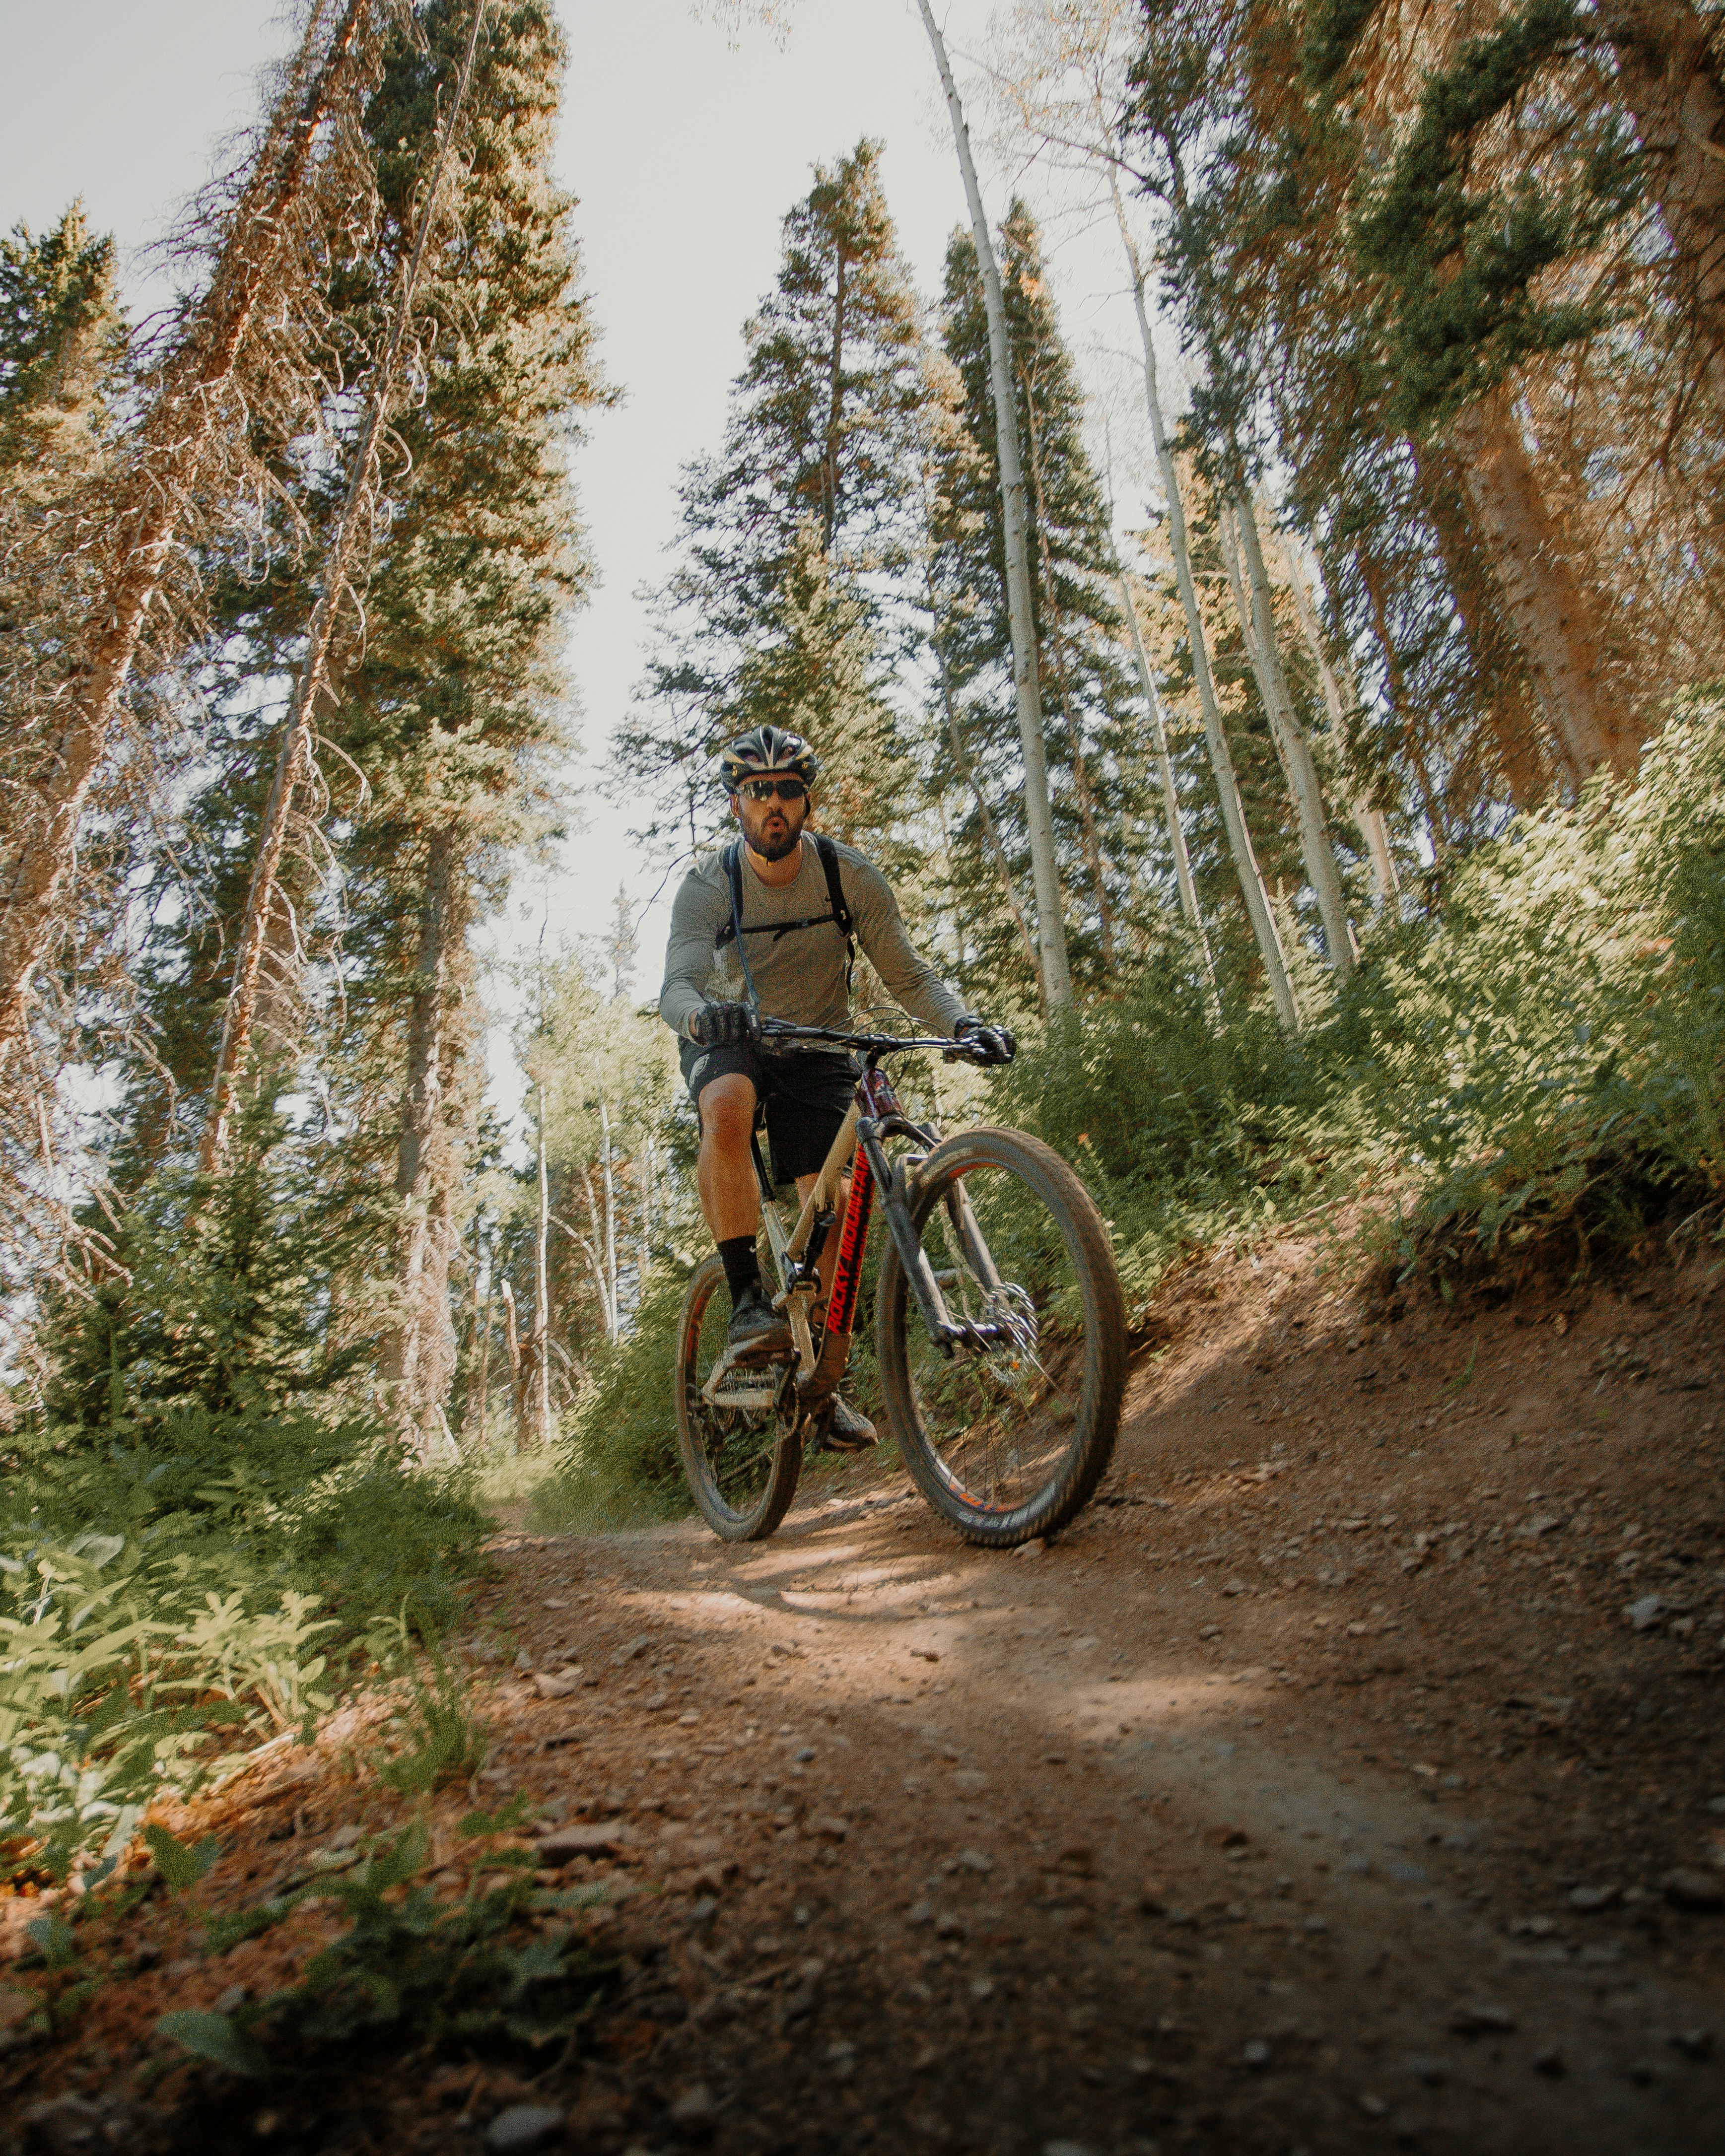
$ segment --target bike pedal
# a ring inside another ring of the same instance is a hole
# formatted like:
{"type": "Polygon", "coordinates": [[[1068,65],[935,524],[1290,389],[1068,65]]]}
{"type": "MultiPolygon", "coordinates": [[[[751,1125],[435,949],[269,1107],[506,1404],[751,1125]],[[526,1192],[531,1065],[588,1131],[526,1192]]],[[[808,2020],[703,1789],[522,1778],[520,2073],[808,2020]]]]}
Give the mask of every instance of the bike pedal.
{"type": "Polygon", "coordinates": [[[758,1383],[752,1384],[727,1384],[707,1395],[709,1404],[715,1408],[737,1409],[769,1409],[774,1406],[778,1395],[777,1383],[758,1383]]]}

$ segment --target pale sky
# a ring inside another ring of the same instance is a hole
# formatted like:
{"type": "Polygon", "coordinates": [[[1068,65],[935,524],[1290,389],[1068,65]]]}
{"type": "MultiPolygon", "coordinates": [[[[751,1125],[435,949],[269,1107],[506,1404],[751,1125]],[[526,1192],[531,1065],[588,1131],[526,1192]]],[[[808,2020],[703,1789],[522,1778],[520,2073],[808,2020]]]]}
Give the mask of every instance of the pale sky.
{"type": "MultiPolygon", "coordinates": [[[[608,377],[625,393],[620,408],[595,416],[573,468],[600,582],[572,636],[568,667],[583,747],[571,785],[584,793],[642,669],[645,625],[635,594],[664,574],[680,465],[720,442],[728,385],[742,364],[742,326],[775,277],[782,216],[809,186],[812,165],[836,159],[865,133],[885,141],[884,182],[903,247],[926,298],[936,298],[947,236],[967,213],[942,100],[914,0],[801,0],[782,49],[762,29],[744,28],[737,50],[683,0],[559,0],[572,48],[558,175],[581,202],[574,218],[608,377]]],[[[0,227],[49,224],[80,192],[95,227],[113,231],[126,254],[128,295],[147,304],[148,267],[139,254],[209,170],[215,146],[255,110],[254,72],[291,33],[276,0],[0,0],[0,36],[8,64],[0,89],[0,227]]],[[[1142,422],[1122,385],[1134,331],[1113,253],[1056,223],[1052,269],[1065,330],[1111,417],[1107,438],[1126,521],[1142,500],[1142,422]]],[[[628,817],[600,802],[552,879],[523,880],[503,946],[535,940],[547,909],[552,943],[604,927],[620,880],[639,902],[661,881],[665,864],[640,859],[624,838],[628,817]]],[[[984,42],[988,0],[950,0],[944,29],[968,100],[990,214],[1002,213],[1013,180],[988,156],[979,81],[964,56],[984,42]]],[[[642,925],[634,987],[644,998],[656,988],[668,909],[663,899],[642,925]]],[[[506,1058],[493,1061],[503,1096],[513,1095],[506,1058]]]]}

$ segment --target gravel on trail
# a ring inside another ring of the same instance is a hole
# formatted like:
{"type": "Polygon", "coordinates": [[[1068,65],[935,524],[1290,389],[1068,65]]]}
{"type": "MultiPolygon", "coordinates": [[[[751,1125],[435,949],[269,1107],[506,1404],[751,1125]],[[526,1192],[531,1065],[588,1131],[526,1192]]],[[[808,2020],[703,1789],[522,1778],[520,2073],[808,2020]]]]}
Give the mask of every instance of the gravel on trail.
{"type": "MultiPolygon", "coordinates": [[[[1197,1261],[1160,1297],[1135,1373],[1116,1465],[1093,1507],[1051,1543],[996,1554],[960,1545],[891,1469],[862,1460],[814,1476],[772,1542],[726,1548],[693,1522],[600,1537],[506,1533],[465,1645],[491,1752],[473,1787],[440,1801],[430,1871],[459,1886],[459,1810],[521,1795],[540,1877],[593,1896],[585,1925],[619,1981],[581,2046],[507,2068],[455,2057],[377,2069],[297,2112],[164,2056],[156,2015],[264,1992],[324,1937],[316,1910],[219,1956],[188,1949],[172,1911],[59,2043],[7,2057],[13,2133],[28,2148],[195,2146],[218,2096],[247,2107],[230,2145],[313,2151],[562,2148],[609,2156],[865,2150],[1111,2156],[1189,2149],[1279,2156],[1393,2148],[1678,2156],[1719,2146],[1725,1926],[1725,1518],[1722,1297],[1697,1270],[1466,1312],[1367,1300],[1310,1240],[1197,1261]]],[[[403,1812],[354,1762],[364,1732],[338,1717],[317,1743],[186,1817],[223,1837],[211,1902],[254,1901],[311,1836],[336,1861],[403,1812]]]]}

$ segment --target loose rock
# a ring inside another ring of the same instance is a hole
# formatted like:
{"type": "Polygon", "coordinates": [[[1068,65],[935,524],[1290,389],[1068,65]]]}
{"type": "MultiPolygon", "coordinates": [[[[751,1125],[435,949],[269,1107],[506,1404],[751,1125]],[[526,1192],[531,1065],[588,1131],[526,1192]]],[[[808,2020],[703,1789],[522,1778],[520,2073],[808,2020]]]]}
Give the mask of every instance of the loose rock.
{"type": "Polygon", "coordinates": [[[716,2118],[716,2108],[712,2095],[706,2085],[696,2083],[683,2092],[672,2103],[670,2115],[674,2124],[685,2133],[699,2133],[711,2130],[716,2118]]]}
{"type": "Polygon", "coordinates": [[[540,1866],[551,1869],[579,1856],[615,1853],[634,1845],[638,1838],[634,1830],[626,1821],[614,1820],[599,1823],[576,1823],[557,1828],[538,1841],[533,1852],[540,1866]]]}
{"type": "Polygon", "coordinates": [[[115,2145],[104,2133],[105,2112],[98,2105],[73,2092],[33,2106],[23,2115],[23,2146],[44,2156],[71,2156],[71,2152],[109,2148],[115,2145]]]}
{"type": "Polygon", "coordinates": [[[1458,2006],[1451,2015],[1450,2026],[1455,2033],[1471,2035],[1512,2031],[1516,2025],[1514,2016],[1504,2007],[1484,2002],[1471,2002],[1458,2006]]]}
{"type": "Polygon", "coordinates": [[[526,2152],[540,2149],[561,2133],[566,2115],[560,2108],[523,2104],[509,2107],[493,2119],[485,2134],[485,2147],[497,2156],[526,2156],[526,2152]]]}
{"type": "Polygon", "coordinates": [[[1674,1907],[1697,1912],[1716,1912],[1725,1907],[1725,1876],[1707,1873],[1692,1867],[1676,1867],[1666,1875],[1663,1884],[1666,1897],[1674,1907]]]}

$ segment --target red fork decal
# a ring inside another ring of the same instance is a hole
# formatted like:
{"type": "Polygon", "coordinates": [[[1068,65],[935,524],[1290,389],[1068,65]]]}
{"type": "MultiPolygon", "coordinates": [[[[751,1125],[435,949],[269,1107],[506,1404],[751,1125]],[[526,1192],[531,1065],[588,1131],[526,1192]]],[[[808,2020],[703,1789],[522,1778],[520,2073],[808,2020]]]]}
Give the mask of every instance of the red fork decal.
{"type": "Polygon", "coordinates": [[[868,1157],[859,1150],[853,1166],[848,1203],[828,1312],[827,1329],[829,1333],[848,1334],[852,1331],[855,1308],[860,1281],[861,1262],[873,1199],[873,1184],[868,1157]]]}

